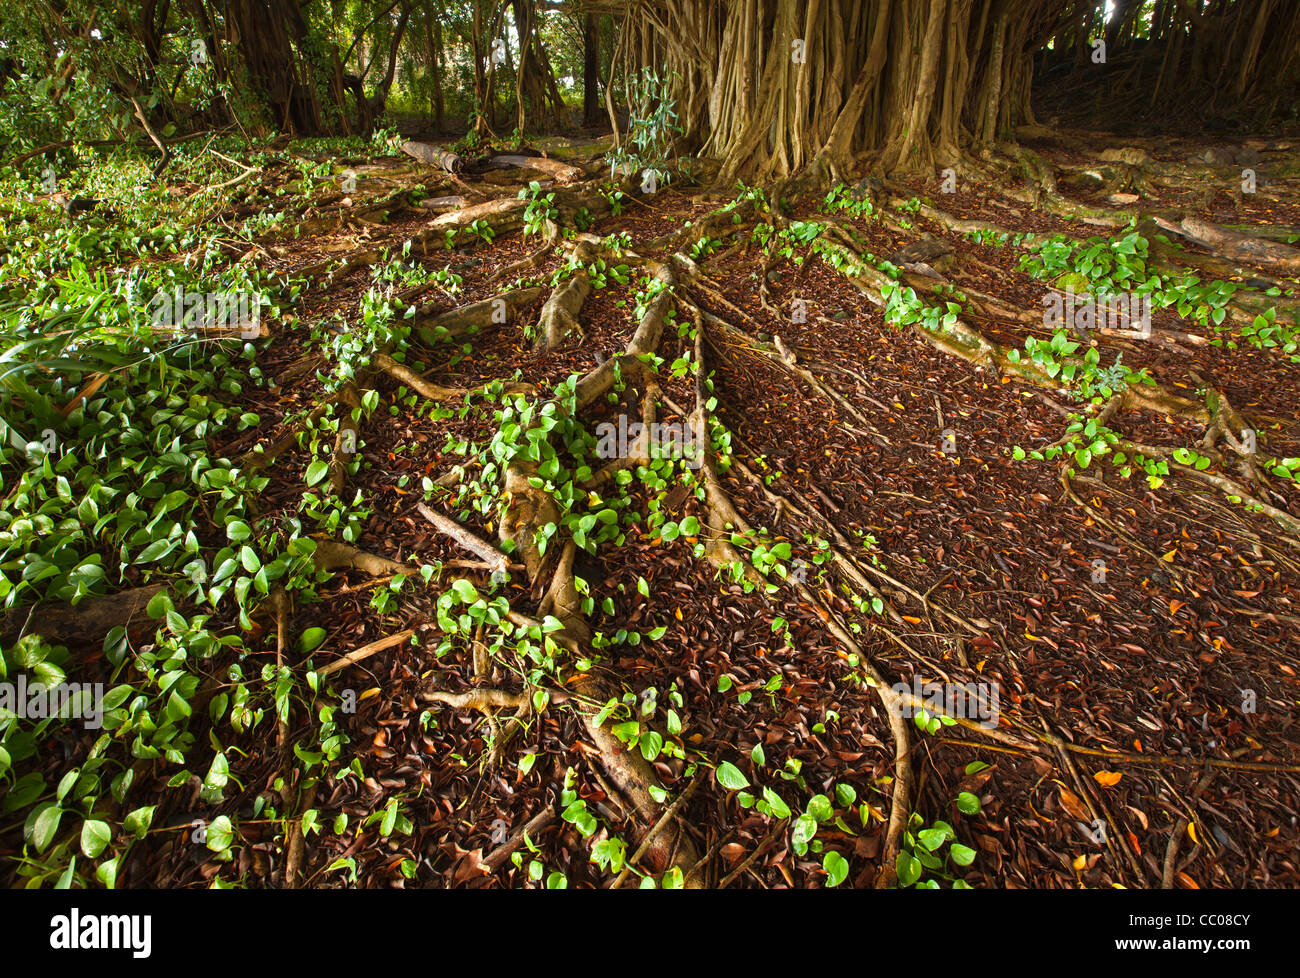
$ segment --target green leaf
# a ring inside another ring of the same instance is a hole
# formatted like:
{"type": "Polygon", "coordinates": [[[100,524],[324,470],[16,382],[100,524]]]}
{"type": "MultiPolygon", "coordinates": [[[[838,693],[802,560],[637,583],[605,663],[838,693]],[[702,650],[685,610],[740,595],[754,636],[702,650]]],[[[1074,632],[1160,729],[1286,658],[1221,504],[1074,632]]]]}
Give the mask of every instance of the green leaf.
{"type": "Polygon", "coordinates": [[[38,853],[44,851],[52,841],[58,829],[64,810],[52,802],[48,802],[34,809],[28,818],[25,829],[25,834],[38,853]]]}
{"type": "Polygon", "coordinates": [[[763,798],[767,803],[775,817],[784,819],[788,818],[792,815],[792,811],[780,796],[774,790],[766,786],[763,789],[763,798]]]}
{"type": "Polygon", "coordinates": [[[809,815],[805,814],[798,816],[795,820],[791,835],[791,843],[797,855],[803,855],[807,850],[809,842],[817,836],[818,826],[816,820],[809,815]]]}
{"type": "Polygon", "coordinates": [[[161,618],[169,611],[175,609],[169,593],[164,589],[149,600],[146,611],[150,618],[161,618]]]}
{"type": "Polygon", "coordinates": [[[164,539],[152,541],[138,556],[135,561],[137,563],[148,563],[159,559],[172,549],[173,545],[171,541],[164,539]]]}
{"type": "Polygon", "coordinates": [[[225,787],[229,779],[229,765],[224,753],[218,753],[213,758],[204,782],[205,787],[218,788],[225,787]]]}
{"type": "Polygon", "coordinates": [[[39,772],[29,772],[12,785],[0,800],[0,804],[5,812],[17,811],[31,804],[46,791],[46,783],[39,772]]]}
{"type": "Polygon", "coordinates": [[[206,845],[212,852],[223,852],[231,847],[233,840],[233,826],[228,816],[223,815],[216,817],[206,831],[206,845]]]}
{"type": "Polygon", "coordinates": [[[661,735],[657,731],[651,730],[640,736],[640,749],[645,760],[652,762],[656,760],[662,750],[664,741],[661,735]]]}
{"type": "Polygon", "coordinates": [[[96,870],[96,876],[107,889],[115,889],[116,881],[118,870],[118,857],[115,857],[99,865],[96,870]]]}
{"type": "Polygon", "coordinates": [[[312,651],[320,646],[324,641],[327,635],[326,629],[319,627],[312,627],[303,631],[299,638],[298,644],[300,652],[307,653],[312,651]]]}
{"type": "Polygon", "coordinates": [[[111,840],[112,832],[108,823],[100,820],[86,819],[83,824],[81,834],[81,850],[87,858],[97,858],[107,847],[111,840]]]}
{"type": "Polygon", "coordinates": [[[968,866],[972,863],[976,856],[975,850],[960,844],[955,843],[950,846],[949,852],[954,862],[961,866],[968,866]]]}
{"type": "Polygon", "coordinates": [[[723,761],[717,768],[715,774],[718,783],[729,790],[740,790],[750,786],[750,782],[746,777],[733,763],[723,761]]]}
{"type": "Polygon", "coordinates": [[[847,878],[849,867],[848,861],[836,851],[828,849],[823,858],[823,868],[827,874],[827,887],[836,887],[847,878]]]}
{"type": "Polygon", "coordinates": [[[138,839],[144,838],[150,828],[157,805],[151,805],[138,808],[129,813],[124,821],[124,829],[138,839]]]}
{"type": "Polygon", "coordinates": [[[807,814],[811,816],[819,823],[827,821],[833,817],[833,807],[829,799],[824,794],[816,794],[809,801],[806,810],[807,814]]]}
{"type": "Polygon", "coordinates": [[[329,463],[321,459],[317,459],[308,466],[305,477],[307,486],[311,487],[322,481],[328,473],[329,469],[329,463]]]}
{"type": "Polygon", "coordinates": [[[981,810],[981,804],[979,798],[971,792],[961,792],[956,799],[957,808],[964,814],[971,815],[977,815],[981,810]]]}
{"type": "Polygon", "coordinates": [[[479,594],[474,586],[470,581],[463,579],[458,579],[452,583],[452,590],[461,601],[466,604],[472,604],[479,599],[479,594]]]}
{"type": "Polygon", "coordinates": [[[943,846],[947,839],[947,834],[941,830],[932,828],[920,831],[917,836],[922,845],[933,853],[943,846]]]}
{"type": "Polygon", "coordinates": [[[896,862],[896,868],[899,885],[905,888],[913,885],[920,878],[923,868],[920,862],[907,852],[899,852],[896,862]]]}

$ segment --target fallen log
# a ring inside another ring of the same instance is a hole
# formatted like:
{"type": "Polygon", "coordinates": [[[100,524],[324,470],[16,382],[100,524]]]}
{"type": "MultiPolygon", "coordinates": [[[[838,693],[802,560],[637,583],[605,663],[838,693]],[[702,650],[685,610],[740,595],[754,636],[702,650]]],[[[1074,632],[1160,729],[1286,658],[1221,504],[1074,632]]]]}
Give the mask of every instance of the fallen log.
{"type": "Polygon", "coordinates": [[[1190,215],[1183,218],[1180,224],[1183,233],[1191,240],[1209,249],[1220,253],[1233,260],[1276,265],[1291,271],[1300,269],[1300,250],[1282,243],[1239,233],[1213,224],[1200,218],[1190,215]]]}
{"type": "Polygon", "coordinates": [[[492,224],[493,220],[512,215],[523,210],[526,202],[512,197],[507,197],[469,206],[437,217],[430,222],[429,227],[435,229],[451,229],[468,226],[480,219],[492,224]]]}
{"type": "Polygon", "coordinates": [[[504,154],[491,157],[491,164],[536,170],[552,177],[558,184],[566,185],[585,178],[586,174],[581,168],[546,157],[509,154],[504,154]]]}
{"type": "Polygon", "coordinates": [[[457,173],[463,164],[460,155],[443,150],[436,146],[421,142],[408,140],[402,144],[401,150],[408,155],[450,173],[457,173]]]}
{"type": "Polygon", "coordinates": [[[442,211],[456,210],[465,207],[466,197],[459,195],[451,195],[429,198],[421,201],[418,206],[424,209],[442,211]]]}

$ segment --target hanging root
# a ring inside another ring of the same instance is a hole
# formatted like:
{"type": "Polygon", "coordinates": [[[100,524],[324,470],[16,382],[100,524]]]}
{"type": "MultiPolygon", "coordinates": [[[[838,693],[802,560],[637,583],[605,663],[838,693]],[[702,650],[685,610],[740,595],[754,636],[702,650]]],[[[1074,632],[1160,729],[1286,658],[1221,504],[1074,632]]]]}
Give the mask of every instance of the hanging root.
{"type": "MultiPolygon", "coordinates": [[[[403,383],[424,397],[435,402],[460,400],[475,389],[445,387],[432,383],[419,374],[385,354],[380,353],[375,356],[374,363],[381,370],[403,383]]],[[[535,392],[535,387],[530,384],[515,382],[505,382],[502,386],[505,392],[513,394],[527,394],[535,392]]]]}

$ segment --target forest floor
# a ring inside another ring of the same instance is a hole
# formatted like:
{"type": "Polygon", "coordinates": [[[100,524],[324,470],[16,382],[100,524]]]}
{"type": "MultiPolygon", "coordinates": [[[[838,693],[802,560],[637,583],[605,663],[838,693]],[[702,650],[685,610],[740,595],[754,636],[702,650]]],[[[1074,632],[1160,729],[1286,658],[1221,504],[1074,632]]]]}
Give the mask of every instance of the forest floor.
{"type": "MultiPolygon", "coordinates": [[[[831,850],[848,861],[847,885],[870,886],[879,872],[896,781],[895,739],[877,691],[852,677],[844,646],[827,628],[827,609],[851,626],[862,651],[889,683],[971,683],[996,690],[998,740],[961,723],[910,732],[912,830],[943,820],[974,858],[952,855],[927,878],[1011,888],[1300,886],[1300,726],[1300,542],[1294,530],[1188,474],[1122,476],[1117,465],[1015,457],[1054,444],[1088,401],[989,363],[975,363],[888,321],[885,308],[818,256],[754,240],[756,215],[719,231],[696,251],[658,348],[661,419],[686,423],[696,392],[689,322],[697,323],[731,460],[720,478],[738,513],[805,576],[815,604],[783,581],[757,588],[698,555],[711,514],[692,484],[628,486],[621,541],[577,552],[573,570],[590,588],[590,628],[612,637],[595,669],[619,686],[676,751],[651,753],[660,785],[683,802],[671,819],[697,855],[692,882],[769,888],[822,886],[835,871],[831,850]],[[833,528],[852,548],[890,613],[854,606],[824,545],[833,528]],[[717,775],[699,761],[733,764],[747,785],[717,775]],[[814,843],[799,838],[798,814],[813,814],[814,843]]],[[[609,884],[591,849],[609,834],[633,849],[649,828],[597,762],[601,752],[560,694],[503,738],[507,714],[430,702],[425,693],[523,689],[520,663],[440,635],[436,589],[356,570],[333,577],[286,616],[290,635],[323,626],[324,644],[285,663],[316,666],[408,629],[413,636],[334,673],[328,683],[356,698],[342,722],[364,777],[327,776],[314,798],[321,823],[346,812],[350,828],[309,837],[299,876],[304,886],[340,885],[349,858],[359,886],[519,886],[558,869],[572,886],[609,884]],[[382,824],[394,798],[412,830],[405,836],[382,824]],[[581,798],[597,831],[561,814],[581,798]]],[[[256,363],[276,384],[245,387],[238,408],[262,417],[259,427],[212,449],[231,459],[292,434],[301,416],[328,399],[320,325],[333,316],[355,330],[378,262],[335,263],[385,249],[419,272],[391,294],[418,307],[413,327],[507,292],[541,286],[469,336],[427,347],[413,334],[404,360],[430,384],[460,392],[501,379],[544,392],[621,354],[638,330],[640,279],[598,281],[576,315],[580,328],[548,348],[534,331],[568,251],[507,226],[489,242],[416,237],[436,219],[398,191],[421,183],[421,195],[466,194],[470,205],[514,199],[531,171],[496,171],[455,181],[412,160],[350,161],[356,191],[305,210],[297,232],[265,234],[242,260],[309,282],[293,315],[271,323],[256,363]],[[385,214],[360,218],[370,200],[385,200],[385,214]]],[[[1034,207],[1035,184],[1014,177],[1001,186],[963,177],[952,194],[938,181],[871,188],[874,208],[839,210],[840,241],[985,299],[961,314],[989,343],[1023,350],[1026,338],[1051,339],[1042,301],[1052,284],[1022,269],[1022,248],[957,232],[933,212],[1022,234],[1118,237],[1125,233],[1034,207]]],[[[379,390],[380,408],[360,424],[355,486],[370,513],[356,547],[408,566],[481,559],[421,513],[424,504],[485,542],[499,538],[497,503],[469,476],[423,491],[498,431],[492,414],[422,397],[390,371],[375,370],[356,386],[379,390]]],[[[1093,332],[1102,367],[1116,359],[1197,403],[1215,390],[1254,426],[1260,457],[1300,457],[1300,362],[1279,349],[1208,344],[1215,330],[1157,307],[1153,339],[1093,332]]],[[[1194,212],[1215,225],[1300,228],[1300,152],[1263,141],[1261,169],[1277,175],[1253,194],[1231,193],[1231,166],[1144,187],[1142,201],[1107,205],[1106,192],[1060,191],[1084,206],[1194,212]]],[[[190,886],[232,873],[250,885],[278,885],[283,841],[278,824],[249,819],[234,867],[178,835],[151,835],[133,851],[127,886],[190,886]]],[[[652,195],[629,194],[620,213],[594,217],[587,234],[618,235],[634,261],[671,263],[688,222],[700,223],[734,198],[675,183],[652,195]]],[[[1239,480],[1236,461],[1204,441],[1210,421],[1127,403],[1108,422],[1130,444],[1201,450],[1214,472],[1239,480]]],[[[240,740],[239,784],[220,811],[244,809],[284,772],[286,743],[261,734],[240,740]]],[[[266,468],[259,518],[297,515],[310,453],[294,443],[266,468]]],[[[486,561],[456,572],[483,593],[505,595],[514,611],[542,619],[543,589],[516,572],[498,590],[486,561]]],[[[644,388],[634,382],[587,408],[584,424],[642,418],[644,388]]],[[[154,824],[182,824],[198,810],[159,773],[131,792],[163,800],[154,824]]],[[[1295,481],[1261,475],[1256,498],[1300,519],[1295,481]]],[[[1145,170],[1188,171],[1191,143],[1151,145],[1145,170]]],[[[789,227],[832,224],[819,195],[786,202],[789,227]]],[[[1264,261],[1238,271],[1295,289],[1295,268],[1264,261]]],[[[1093,166],[1076,149],[1030,144],[1058,168],[1093,166]]],[[[276,623],[259,620],[249,643],[271,650],[276,623]]],[[[294,709],[289,745],[313,718],[294,709]]]]}

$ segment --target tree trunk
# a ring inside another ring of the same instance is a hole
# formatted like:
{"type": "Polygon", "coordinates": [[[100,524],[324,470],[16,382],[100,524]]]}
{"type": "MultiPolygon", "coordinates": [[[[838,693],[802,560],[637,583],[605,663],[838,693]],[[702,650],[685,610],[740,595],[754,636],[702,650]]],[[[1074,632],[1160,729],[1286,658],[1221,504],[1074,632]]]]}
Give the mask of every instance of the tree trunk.
{"type": "Polygon", "coordinates": [[[445,108],[442,75],[444,60],[442,22],[433,17],[432,3],[429,3],[427,28],[430,33],[429,39],[433,86],[433,120],[435,133],[441,134],[444,127],[444,116],[445,108]]]}
{"type": "Polygon", "coordinates": [[[584,16],[583,125],[590,128],[599,125],[601,111],[599,91],[599,17],[593,13],[588,13],[584,16]]]}
{"type": "Polygon", "coordinates": [[[238,31],[239,43],[253,86],[263,97],[271,114],[272,123],[278,130],[302,133],[328,132],[309,58],[300,59],[295,50],[309,46],[308,29],[298,0],[232,0],[227,9],[229,18],[238,31]]]}

